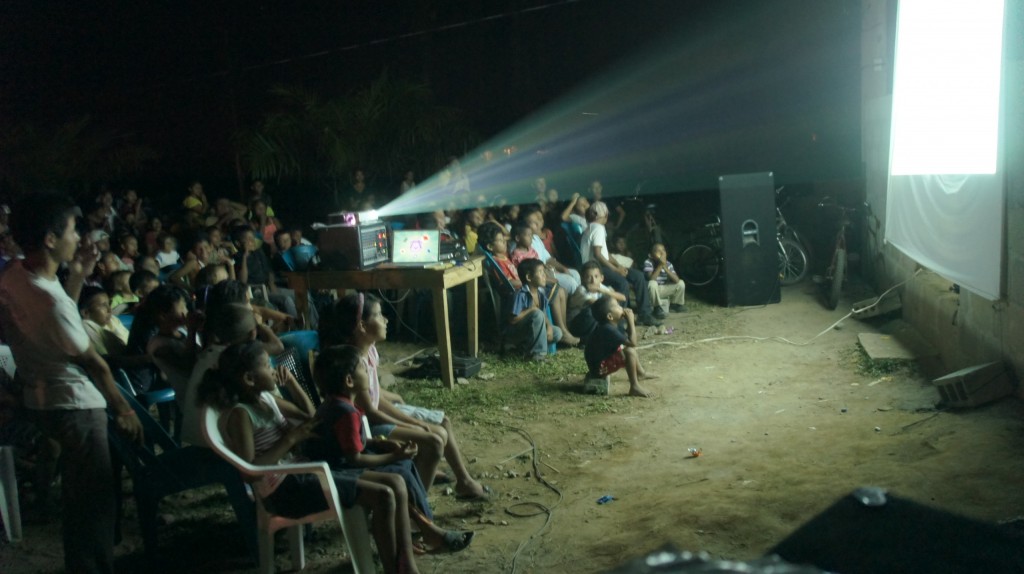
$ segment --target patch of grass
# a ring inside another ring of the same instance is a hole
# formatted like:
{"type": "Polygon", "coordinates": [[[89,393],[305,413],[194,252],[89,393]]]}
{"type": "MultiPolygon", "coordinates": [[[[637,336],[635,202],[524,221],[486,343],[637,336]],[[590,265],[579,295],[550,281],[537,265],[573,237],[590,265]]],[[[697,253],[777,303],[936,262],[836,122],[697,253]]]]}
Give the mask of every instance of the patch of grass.
{"type": "Polygon", "coordinates": [[[494,422],[508,416],[521,419],[535,419],[548,416],[577,418],[597,414],[632,411],[634,401],[621,401],[616,397],[586,395],[582,393],[582,380],[586,370],[582,354],[577,351],[561,351],[542,363],[533,363],[518,357],[502,357],[484,353],[481,357],[486,366],[481,372],[495,375],[489,380],[472,379],[469,385],[456,385],[452,391],[444,389],[440,381],[411,381],[399,382],[396,390],[409,403],[442,410],[456,415],[461,422],[494,422]]]}
{"type": "Polygon", "coordinates": [[[870,377],[876,377],[898,375],[910,375],[918,372],[918,365],[916,361],[907,359],[872,359],[863,347],[858,341],[853,359],[856,363],[858,371],[863,375],[870,377]]]}

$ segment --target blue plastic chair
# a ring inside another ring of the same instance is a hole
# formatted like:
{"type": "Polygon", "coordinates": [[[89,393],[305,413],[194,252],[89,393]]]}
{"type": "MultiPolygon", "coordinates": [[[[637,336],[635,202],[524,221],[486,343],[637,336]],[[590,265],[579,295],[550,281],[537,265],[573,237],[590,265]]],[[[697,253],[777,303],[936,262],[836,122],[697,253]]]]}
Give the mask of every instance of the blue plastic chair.
{"type": "Polygon", "coordinates": [[[125,328],[130,331],[134,320],[134,314],[123,313],[125,314],[116,315],[125,328]]]}
{"type": "MultiPolygon", "coordinates": [[[[507,297],[512,297],[516,290],[510,280],[506,277],[489,251],[480,245],[477,250],[485,256],[485,272],[483,276],[487,292],[493,307],[499,334],[499,351],[503,354],[505,345],[504,341],[506,322],[503,300],[507,297]]],[[[548,354],[554,355],[558,349],[556,343],[550,343],[548,347],[548,354]]],[[[548,320],[553,322],[550,304],[545,309],[548,320]]],[[[557,283],[549,294],[549,299],[558,287],[557,283]]]]}
{"type": "MultiPolygon", "coordinates": [[[[180,447],[129,390],[118,388],[141,422],[147,443],[140,445],[122,437],[116,428],[115,416],[108,411],[109,429],[108,438],[119,475],[121,463],[128,469],[132,479],[137,511],[147,559],[155,566],[158,562],[158,513],[160,501],[169,495],[217,483],[223,484],[240,525],[250,555],[258,561],[258,547],[254,503],[248,495],[245,484],[236,469],[205,447],[194,446],[180,447]]],[[[123,503],[119,487],[117,491],[117,538],[120,538],[120,523],[123,503]]]]}
{"type": "Polygon", "coordinates": [[[286,264],[291,258],[290,266],[293,271],[306,271],[317,262],[317,247],[310,245],[298,245],[293,247],[283,254],[285,258],[286,264]]]}
{"type": "Polygon", "coordinates": [[[158,278],[161,283],[166,283],[169,279],[170,275],[175,271],[182,267],[182,263],[176,263],[161,268],[158,275],[158,278]]]}
{"type": "Polygon", "coordinates": [[[171,428],[171,409],[175,410],[173,431],[175,441],[179,441],[181,432],[182,416],[181,410],[176,407],[176,394],[173,388],[163,388],[141,393],[136,392],[126,371],[122,369],[114,369],[113,374],[115,381],[122,391],[129,393],[148,411],[150,406],[156,405],[161,424],[167,433],[171,428]]]}
{"type": "Polygon", "coordinates": [[[576,225],[570,222],[562,222],[561,227],[567,243],[570,249],[570,266],[577,269],[581,268],[583,263],[581,246],[582,232],[578,231],[576,225]]]}

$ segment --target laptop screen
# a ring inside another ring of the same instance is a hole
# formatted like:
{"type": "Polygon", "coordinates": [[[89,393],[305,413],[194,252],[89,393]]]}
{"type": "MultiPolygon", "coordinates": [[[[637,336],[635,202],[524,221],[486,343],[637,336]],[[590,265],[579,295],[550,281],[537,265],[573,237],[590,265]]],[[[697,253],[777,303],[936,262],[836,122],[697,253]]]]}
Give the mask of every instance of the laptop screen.
{"type": "Polygon", "coordinates": [[[438,230],[393,230],[392,261],[397,264],[427,264],[439,262],[439,247],[440,239],[438,230]]]}

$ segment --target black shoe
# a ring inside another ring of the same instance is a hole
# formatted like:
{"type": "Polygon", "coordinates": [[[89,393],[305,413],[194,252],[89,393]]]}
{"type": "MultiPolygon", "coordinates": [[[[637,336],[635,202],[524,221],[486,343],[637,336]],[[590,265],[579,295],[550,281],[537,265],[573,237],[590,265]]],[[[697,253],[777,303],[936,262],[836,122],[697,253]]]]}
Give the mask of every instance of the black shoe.
{"type": "Polygon", "coordinates": [[[663,320],[667,318],[667,314],[663,308],[659,306],[659,307],[655,308],[652,314],[653,317],[658,320],[663,320]]]}
{"type": "Polygon", "coordinates": [[[662,323],[654,317],[650,315],[644,315],[639,318],[635,323],[641,326],[653,326],[657,327],[662,325],[662,323]]]}
{"type": "Polygon", "coordinates": [[[688,312],[688,308],[684,305],[673,304],[669,306],[671,312],[679,313],[683,313],[688,312]]]}

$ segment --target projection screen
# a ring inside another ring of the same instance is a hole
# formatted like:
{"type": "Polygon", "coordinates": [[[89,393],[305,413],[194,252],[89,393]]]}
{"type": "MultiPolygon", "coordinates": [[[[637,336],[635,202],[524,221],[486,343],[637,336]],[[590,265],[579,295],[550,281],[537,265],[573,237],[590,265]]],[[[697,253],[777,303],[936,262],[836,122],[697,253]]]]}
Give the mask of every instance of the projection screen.
{"type": "Polygon", "coordinates": [[[893,89],[893,103],[885,239],[914,260],[942,276],[992,301],[1000,297],[1004,226],[1004,178],[1001,129],[1001,102],[1004,0],[901,0],[899,4],[893,89]]]}

